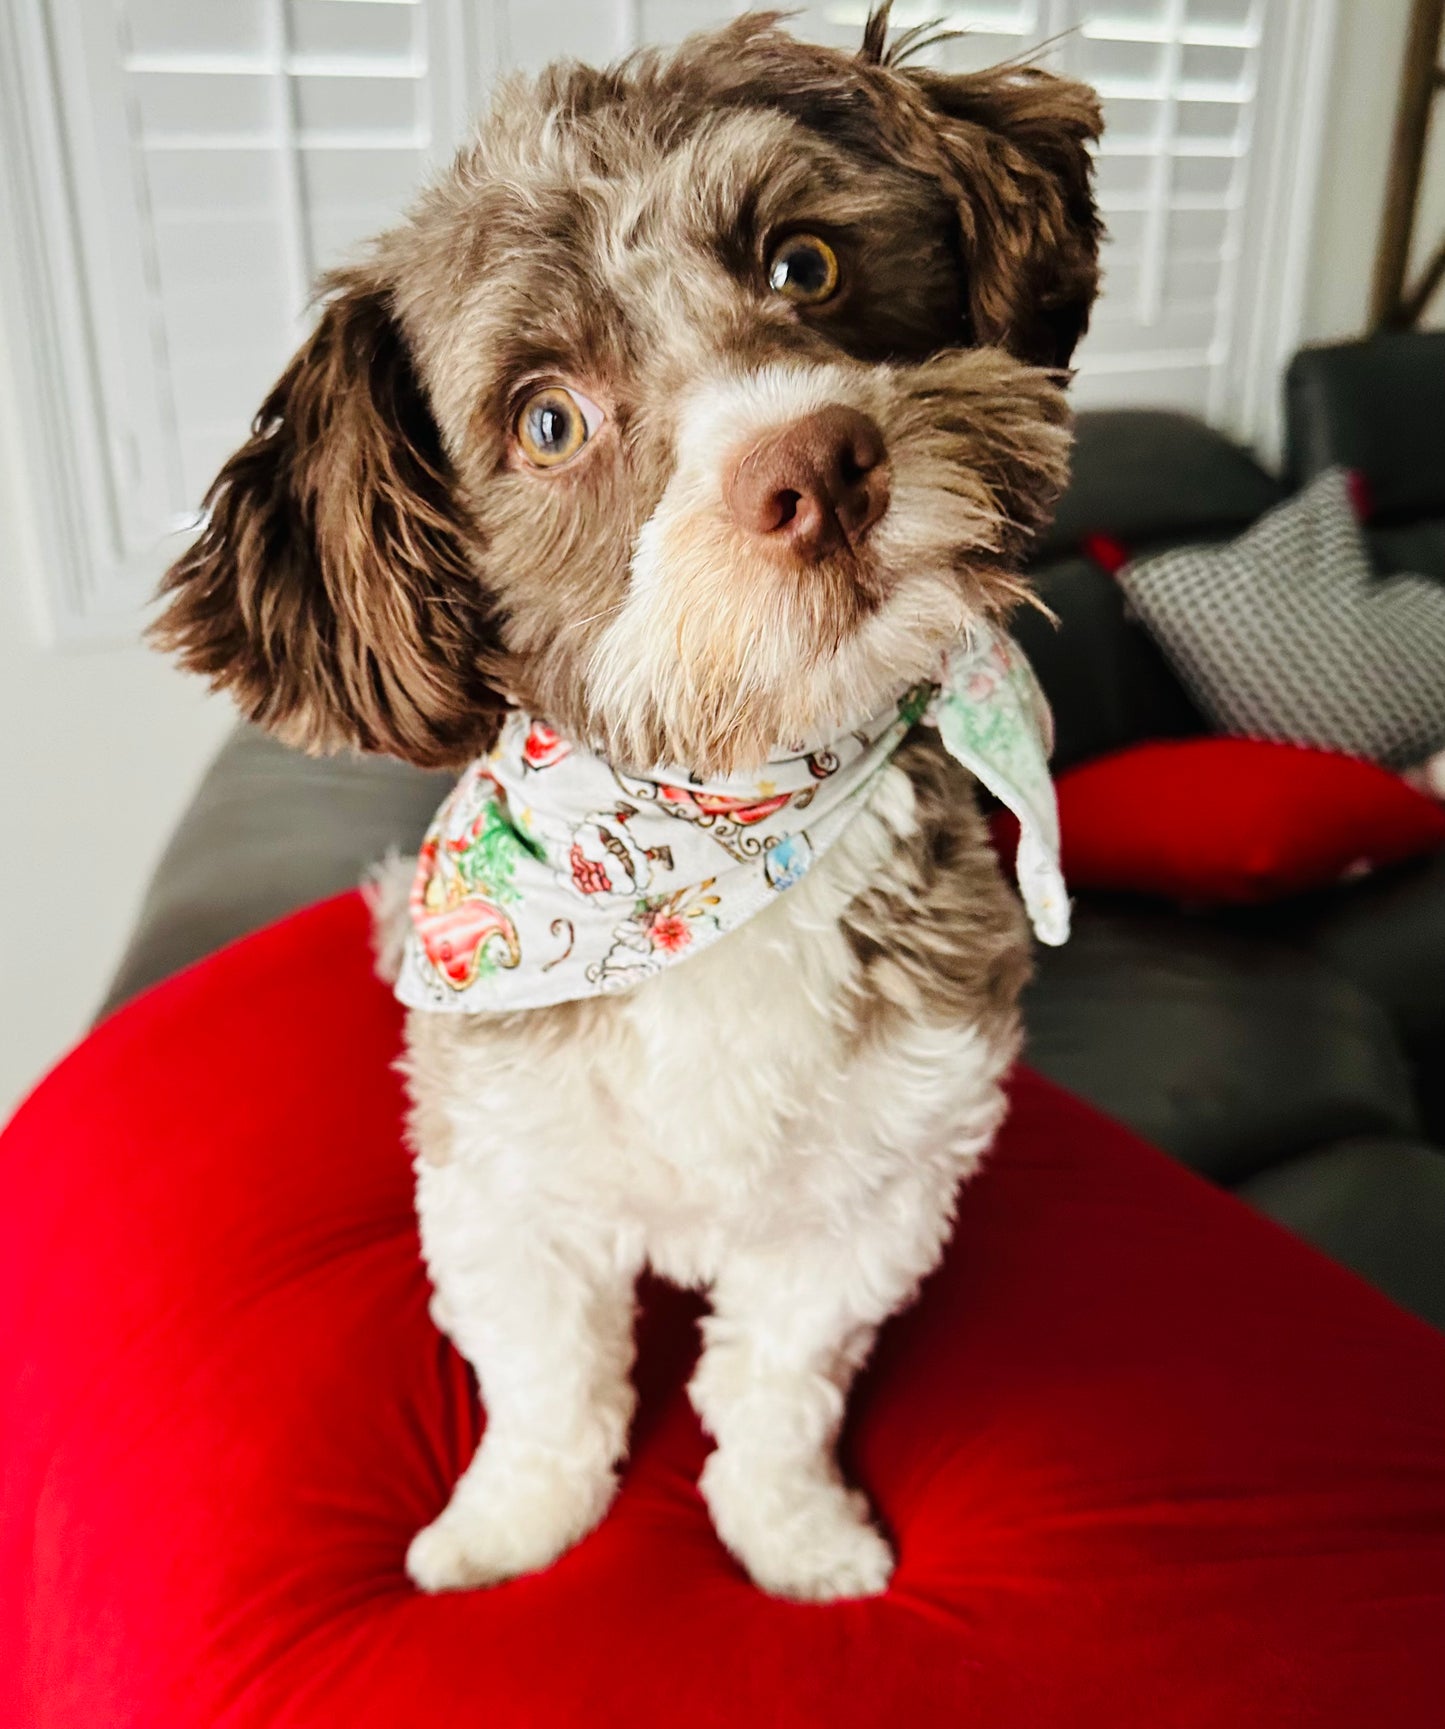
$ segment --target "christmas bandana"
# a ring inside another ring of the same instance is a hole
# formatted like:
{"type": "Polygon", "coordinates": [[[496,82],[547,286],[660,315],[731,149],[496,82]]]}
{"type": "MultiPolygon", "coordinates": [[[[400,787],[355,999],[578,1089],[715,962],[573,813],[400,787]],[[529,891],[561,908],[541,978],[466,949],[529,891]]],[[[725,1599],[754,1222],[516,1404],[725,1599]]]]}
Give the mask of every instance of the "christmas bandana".
{"type": "Polygon", "coordinates": [[[1060,870],[1057,809],[1047,765],[1049,715],[1029,665],[1014,643],[979,624],[947,658],[937,683],[916,687],[867,725],[818,750],[776,757],[758,774],[700,783],[681,771],[626,774],[519,711],[510,715],[494,748],[469,768],[437,814],[422,847],[411,894],[411,927],[396,990],[409,1007],[479,1013],[510,1012],[629,988],[711,944],[796,885],[861,810],[872,782],[916,723],[935,725],[948,751],[1017,816],[1021,828],[1016,867],[1022,896],[1040,941],[1059,945],[1068,936],[1069,906],[1060,870]]]}

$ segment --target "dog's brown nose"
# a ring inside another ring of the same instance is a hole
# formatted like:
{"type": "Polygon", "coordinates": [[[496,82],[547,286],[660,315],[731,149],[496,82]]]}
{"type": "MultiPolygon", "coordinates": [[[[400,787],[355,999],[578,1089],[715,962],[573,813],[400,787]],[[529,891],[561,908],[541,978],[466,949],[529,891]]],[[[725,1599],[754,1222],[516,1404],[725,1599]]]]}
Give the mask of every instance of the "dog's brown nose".
{"type": "Polygon", "coordinates": [[[735,459],[725,479],[725,496],[733,517],[743,529],[787,548],[805,562],[816,562],[847,545],[857,547],[885,511],[890,500],[886,450],[881,432],[871,417],[843,405],[828,405],[761,437],[735,459]]]}

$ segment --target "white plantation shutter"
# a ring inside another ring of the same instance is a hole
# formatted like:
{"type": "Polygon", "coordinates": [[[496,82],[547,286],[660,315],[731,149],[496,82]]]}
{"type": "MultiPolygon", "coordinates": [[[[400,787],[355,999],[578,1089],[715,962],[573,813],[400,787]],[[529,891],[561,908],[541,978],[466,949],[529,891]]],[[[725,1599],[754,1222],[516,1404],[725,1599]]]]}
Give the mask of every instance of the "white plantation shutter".
{"type": "Polygon", "coordinates": [[[52,608],[62,629],[131,610],[151,590],[221,461],[240,441],[263,393],[303,333],[313,278],[394,217],[432,160],[446,157],[462,129],[470,100],[458,9],[447,0],[53,0],[21,9],[30,21],[14,46],[22,98],[52,79],[58,120],[55,177],[70,193],[71,213],[44,202],[27,212],[53,277],[70,277],[80,318],[55,331],[56,343],[79,348],[66,372],[63,407],[73,459],[64,482],[75,563],[52,608]]]}
{"type": "MultiPolygon", "coordinates": [[[[12,0],[0,20],[0,126],[11,149],[10,203],[21,243],[9,268],[38,340],[19,360],[37,423],[35,462],[53,562],[49,615],[60,633],[129,628],[207,485],[305,328],[310,282],[396,215],[429,165],[447,157],[499,70],[537,67],[562,53],[604,62],[646,41],[672,41],[746,9],[727,0],[12,0]]],[[[896,0],[895,27],[934,22],[967,34],[926,54],[942,67],[979,67],[1024,54],[1093,82],[1103,98],[1108,128],[1098,156],[1099,191],[1109,229],[1104,296],[1078,358],[1080,404],[1164,403],[1201,413],[1240,432],[1260,432],[1288,336],[1289,246],[1308,200],[1298,137],[1325,90],[1324,0],[896,0]]],[[[853,47],[869,7],[864,0],[816,0],[799,8],[792,27],[818,39],[853,47]]]]}
{"type": "MultiPolygon", "coordinates": [[[[191,509],[257,403],[257,382],[275,374],[300,333],[303,312],[318,268],[343,256],[393,215],[424,169],[434,138],[449,146],[457,119],[436,85],[430,7],[378,0],[190,0],[180,9],[166,0],[125,0],[119,11],[119,67],[131,160],[148,245],[141,285],[160,407],[167,501],[178,515],[191,509]]],[[[90,31],[93,53],[115,52],[100,31],[90,31]]]]}
{"type": "MultiPolygon", "coordinates": [[[[934,20],[968,34],[928,54],[931,63],[970,70],[1022,55],[1091,83],[1102,99],[1106,130],[1097,152],[1097,191],[1107,228],[1102,295],[1079,355],[1075,398],[1080,406],[1147,404],[1182,408],[1225,422],[1231,421],[1232,348],[1242,297],[1269,291],[1241,268],[1258,159],[1250,150],[1268,25],[1278,52],[1304,9],[1276,0],[981,0],[971,4],[947,6],[903,2],[893,9],[898,25],[934,20]]],[[[856,30],[868,7],[841,1],[816,7],[834,23],[856,30]]]]}
{"type": "Polygon", "coordinates": [[[1218,417],[1225,406],[1229,337],[1237,314],[1244,221],[1248,205],[1251,130],[1259,78],[1263,0],[1134,0],[1085,19],[1071,57],[1077,73],[1095,86],[1104,102],[1105,132],[1098,153],[1098,192],[1110,238],[1105,254],[1104,290],[1080,364],[1080,401],[1163,403],[1218,417]]]}

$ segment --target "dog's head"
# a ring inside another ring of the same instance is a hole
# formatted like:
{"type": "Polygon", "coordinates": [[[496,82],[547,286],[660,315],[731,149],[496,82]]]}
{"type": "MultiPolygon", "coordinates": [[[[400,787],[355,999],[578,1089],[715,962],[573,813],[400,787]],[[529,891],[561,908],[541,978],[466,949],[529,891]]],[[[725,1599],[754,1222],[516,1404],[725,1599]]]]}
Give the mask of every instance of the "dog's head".
{"type": "Polygon", "coordinates": [[[485,747],[505,706],[516,702],[634,768],[666,761],[710,773],[753,766],[779,744],[830,736],[875,711],[902,682],[926,675],[972,614],[1004,610],[1019,594],[1015,559],[1062,487],[1068,447],[1062,376],[1095,294],[1098,232],[1087,149],[1100,121],[1088,90],[1030,68],[951,76],[902,64],[885,49],[886,6],[870,22],[857,56],[795,41],[764,15],[605,72],[569,65],[505,86],[473,142],[363,265],[334,274],[319,324],[262,406],[253,435],[213,483],[203,533],[169,573],[156,637],[281,736],[319,750],[346,743],[428,764],[459,763],[485,747]]]}

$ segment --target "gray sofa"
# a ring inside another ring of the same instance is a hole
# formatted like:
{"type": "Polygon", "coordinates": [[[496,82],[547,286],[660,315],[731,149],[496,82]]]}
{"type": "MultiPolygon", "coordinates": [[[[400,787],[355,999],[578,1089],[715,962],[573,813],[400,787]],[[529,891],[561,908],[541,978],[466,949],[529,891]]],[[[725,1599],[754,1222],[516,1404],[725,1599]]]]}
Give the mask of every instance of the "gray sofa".
{"type": "MultiPolygon", "coordinates": [[[[1070,944],[1042,954],[1027,1006],[1029,1062],[1357,1271],[1405,1306],[1445,1328],[1445,856],[1368,882],[1241,915],[1197,915],[1126,897],[1081,896],[1070,944]]],[[[1205,725],[1144,633],[1127,618],[1117,585],[1080,551],[1089,533],[1109,533],[1135,550],[1234,535],[1283,496],[1285,487],[1227,441],[1184,416],[1131,412],[1082,416],[1073,484],[1037,554],[1035,580],[1061,622],[1022,617],[1018,627],[1055,710],[1060,768],[1141,739],[1197,733],[1205,725]]],[[[223,747],[160,864],[105,1004],[106,1012],[155,980],[294,907],[349,886],[389,847],[412,850],[451,779],[375,759],[308,760],[246,729],[223,747]]],[[[1363,466],[1387,507],[1375,533],[1385,569],[1403,556],[1445,578],[1445,335],[1305,352],[1290,373],[1290,479],[1296,483],[1334,460],[1363,466]],[[1415,446],[1360,427],[1358,417],[1403,411],[1438,427],[1437,467],[1400,475],[1415,446]]]]}

